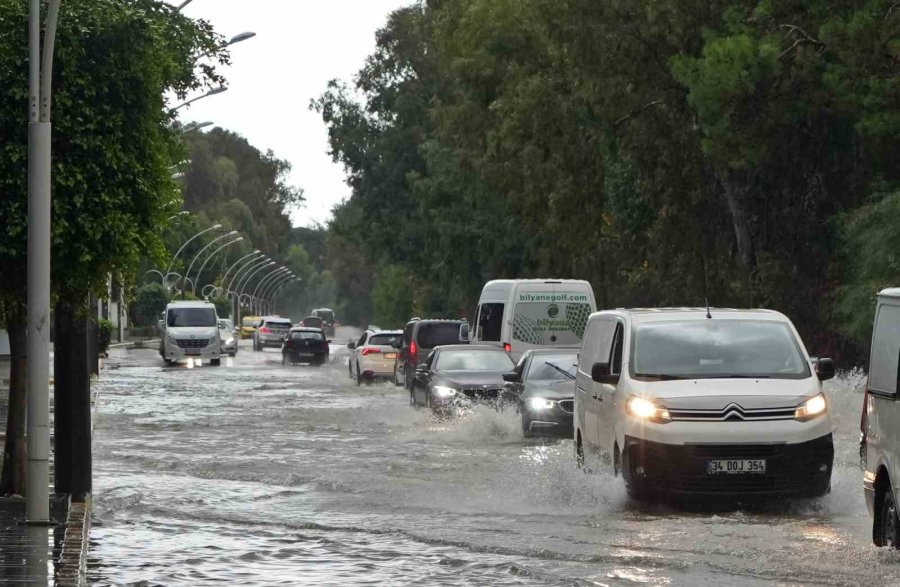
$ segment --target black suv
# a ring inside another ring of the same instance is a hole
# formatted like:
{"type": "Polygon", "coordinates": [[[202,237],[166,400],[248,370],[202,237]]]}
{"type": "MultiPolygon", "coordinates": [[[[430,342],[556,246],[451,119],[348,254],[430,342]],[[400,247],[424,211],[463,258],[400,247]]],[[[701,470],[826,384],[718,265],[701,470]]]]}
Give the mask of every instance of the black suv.
{"type": "Polygon", "coordinates": [[[432,349],[438,346],[457,344],[466,344],[468,336],[468,323],[464,320],[424,319],[414,318],[409,321],[404,329],[402,339],[394,345],[399,350],[394,369],[394,384],[403,385],[410,391],[417,365],[424,363],[432,349]]]}

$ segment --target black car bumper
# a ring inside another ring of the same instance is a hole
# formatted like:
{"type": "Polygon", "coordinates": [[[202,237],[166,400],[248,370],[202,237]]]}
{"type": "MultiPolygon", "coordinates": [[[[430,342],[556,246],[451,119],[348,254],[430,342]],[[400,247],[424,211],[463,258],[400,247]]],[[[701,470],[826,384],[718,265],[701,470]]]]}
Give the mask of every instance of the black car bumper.
{"type": "Polygon", "coordinates": [[[546,436],[568,438],[573,437],[573,414],[560,409],[557,405],[550,409],[535,410],[525,406],[521,406],[523,431],[528,436],[546,436]]]}
{"type": "Polygon", "coordinates": [[[667,494],[673,496],[696,496],[713,495],[751,498],[775,496],[794,497],[814,497],[826,494],[830,488],[834,449],[831,434],[811,441],[797,444],[721,445],[671,445],[647,441],[626,436],[622,459],[623,476],[634,494],[667,494]],[[741,474],[707,473],[708,461],[728,459],[764,459],[766,463],[765,473],[747,473],[741,474]]]}
{"type": "Polygon", "coordinates": [[[301,363],[323,363],[327,361],[329,356],[329,352],[317,351],[300,351],[288,349],[283,351],[283,355],[286,360],[290,362],[301,363]]]}

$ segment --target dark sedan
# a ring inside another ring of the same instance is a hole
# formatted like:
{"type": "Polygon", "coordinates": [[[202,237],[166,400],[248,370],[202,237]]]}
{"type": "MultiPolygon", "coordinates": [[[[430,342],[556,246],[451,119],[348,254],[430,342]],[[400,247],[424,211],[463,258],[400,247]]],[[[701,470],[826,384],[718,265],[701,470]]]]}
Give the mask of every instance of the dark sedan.
{"type": "Polygon", "coordinates": [[[412,385],[410,400],[412,404],[418,406],[423,405],[440,413],[446,413],[457,407],[471,406],[476,403],[490,403],[495,405],[504,399],[504,385],[503,374],[511,371],[516,365],[508,354],[500,347],[484,345],[449,345],[436,347],[429,355],[425,362],[417,368],[412,385]]]}
{"type": "Polygon", "coordinates": [[[282,364],[308,363],[318,366],[328,362],[330,350],[329,343],[322,328],[302,327],[293,327],[287,334],[282,345],[282,364]]]}
{"type": "Polygon", "coordinates": [[[554,436],[570,438],[573,434],[574,383],[577,360],[577,350],[544,349],[528,350],[521,358],[514,373],[509,373],[504,377],[509,383],[509,389],[518,396],[524,436],[554,436]]]}

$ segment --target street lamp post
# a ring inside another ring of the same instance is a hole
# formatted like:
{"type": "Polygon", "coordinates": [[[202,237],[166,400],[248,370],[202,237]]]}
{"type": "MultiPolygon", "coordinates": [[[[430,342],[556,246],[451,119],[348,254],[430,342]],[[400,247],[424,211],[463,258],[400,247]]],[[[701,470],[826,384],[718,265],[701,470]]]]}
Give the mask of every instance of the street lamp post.
{"type": "Polygon", "coordinates": [[[247,259],[261,255],[261,252],[258,250],[254,250],[254,251],[244,256],[239,259],[227,269],[223,277],[221,282],[224,293],[228,293],[224,288],[225,284],[231,271],[236,267],[247,259]]]}
{"type": "Polygon", "coordinates": [[[272,311],[271,305],[268,301],[271,293],[283,282],[296,278],[295,274],[288,272],[287,274],[281,275],[267,284],[262,290],[259,295],[262,306],[267,309],[268,313],[272,311]]]}
{"type": "Polygon", "coordinates": [[[231,292],[236,301],[234,314],[240,322],[241,306],[241,302],[240,297],[237,293],[237,287],[246,275],[258,267],[271,261],[268,256],[262,255],[263,256],[252,259],[236,271],[229,284],[225,289],[227,292],[231,292]]]}
{"type": "Polygon", "coordinates": [[[186,241],[183,244],[173,256],[168,265],[166,270],[167,276],[171,271],[171,267],[172,265],[179,255],[185,248],[188,244],[197,238],[208,232],[222,228],[222,224],[216,224],[209,228],[199,232],[191,237],[186,241]]]}
{"type": "Polygon", "coordinates": [[[27,398],[26,427],[27,472],[26,521],[41,524],[49,522],[49,455],[50,445],[49,400],[49,358],[51,226],[51,99],[53,60],[61,0],[49,0],[46,24],[41,50],[41,0],[30,0],[28,21],[29,73],[27,272],[27,398]]]}
{"type": "Polygon", "coordinates": [[[225,86],[218,86],[201,95],[188,100],[170,109],[170,113],[174,113],[180,109],[200,100],[226,91],[229,89],[225,86]]]}
{"type": "Polygon", "coordinates": [[[264,306],[269,313],[273,310],[271,302],[271,295],[283,284],[298,278],[292,274],[286,274],[288,275],[281,276],[269,283],[260,294],[260,297],[263,301],[264,306]]]}
{"type": "Polygon", "coordinates": [[[261,293],[265,286],[272,282],[270,281],[286,273],[290,273],[289,269],[285,267],[280,267],[263,277],[259,282],[251,295],[256,301],[257,312],[261,307],[259,301],[261,298],[261,293]]]}
{"type": "Polygon", "coordinates": [[[275,302],[278,296],[289,283],[302,281],[301,279],[296,277],[291,277],[293,278],[284,281],[279,284],[271,293],[267,302],[269,307],[269,311],[273,311],[275,307],[275,302]]]}
{"type": "MultiPolygon", "coordinates": [[[[190,278],[191,271],[194,264],[201,255],[214,244],[224,239],[238,235],[237,231],[233,230],[214,239],[204,246],[194,257],[188,267],[185,273],[184,279],[187,280],[190,278]]],[[[192,293],[195,288],[192,286],[192,293]]]]}
{"type": "Polygon", "coordinates": [[[238,238],[227,242],[222,245],[215,250],[211,253],[207,257],[201,265],[192,289],[192,293],[196,294],[196,284],[199,280],[206,265],[215,255],[225,248],[231,245],[244,240],[243,236],[238,238]]]}
{"type": "MultiPolygon", "coordinates": [[[[276,265],[276,261],[270,261],[265,264],[258,267],[258,268],[251,272],[244,278],[239,282],[238,287],[238,297],[239,301],[243,293],[243,289],[247,286],[254,276],[262,270],[271,267],[272,265],[276,265]]],[[[252,299],[250,305],[252,311],[252,299]]],[[[238,307],[240,311],[240,302],[238,307]]]]}

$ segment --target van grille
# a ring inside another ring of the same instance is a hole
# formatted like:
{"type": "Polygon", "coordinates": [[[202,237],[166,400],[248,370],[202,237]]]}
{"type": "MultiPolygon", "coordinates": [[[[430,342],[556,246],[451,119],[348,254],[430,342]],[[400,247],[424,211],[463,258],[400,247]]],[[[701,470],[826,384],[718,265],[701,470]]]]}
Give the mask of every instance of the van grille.
{"type": "Polygon", "coordinates": [[[209,339],[176,339],[177,347],[184,349],[192,349],[205,348],[209,343],[209,339]]]}
{"type": "Polygon", "coordinates": [[[721,409],[706,410],[702,409],[669,409],[670,416],[673,421],[698,421],[721,422],[792,420],[795,415],[795,407],[788,407],[753,409],[745,409],[733,403],[721,409]]]}

